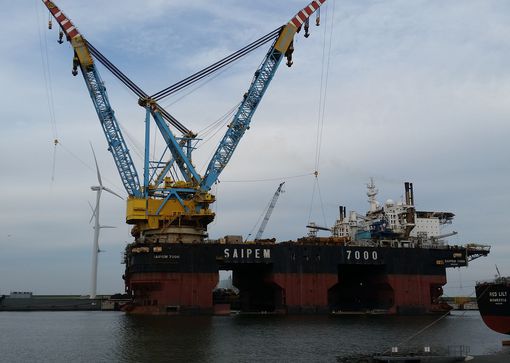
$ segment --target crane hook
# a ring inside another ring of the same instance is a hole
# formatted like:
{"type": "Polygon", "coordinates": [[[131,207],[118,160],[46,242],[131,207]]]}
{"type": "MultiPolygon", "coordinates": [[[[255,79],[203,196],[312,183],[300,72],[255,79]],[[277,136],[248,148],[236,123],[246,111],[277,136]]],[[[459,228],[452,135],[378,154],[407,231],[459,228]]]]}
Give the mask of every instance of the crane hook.
{"type": "Polygon", "coordinates": [[[320,24],[320,8],[319,8],[316,13],[316,26],[319,26],[320,24]]]}
{"type": "Polygon", "coordinates": [[[77,57],[75,56],[73,59],[73,63],[72,74],[73,76],[77,76],[78,72],[77,70],[79,63],[79,61],[77,57]]]}
{"type": "Polygon", "coordinates": [[[64,43],[63,42],[63,36],[64,34],[62,30],[60,30],[59,33],[59,38],[57,42],[60,44],[64,43]]]}
{"type": "Polygon", "coordinates": [[[309,31],[309,19],[308,17],[305,21],[304,28],[305,31],[304,36],[306,38],[308,38],[310,34],[309,31]]]}
{"type": "Polygon", "coordinates": [[[287,57],[287,61],[286,65],[289,67],[291,67],[293,63],[292,58],[292,53],[294,52],[293,41],[292,41],[289,46],[286,52],[285,53],[286,59],[287,57]]]}

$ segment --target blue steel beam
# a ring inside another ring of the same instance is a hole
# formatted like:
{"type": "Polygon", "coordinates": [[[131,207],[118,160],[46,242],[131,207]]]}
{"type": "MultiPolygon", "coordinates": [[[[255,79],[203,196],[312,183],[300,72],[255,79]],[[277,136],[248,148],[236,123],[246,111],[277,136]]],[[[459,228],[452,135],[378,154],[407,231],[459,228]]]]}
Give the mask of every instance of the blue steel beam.
{"type": "Polygon", "coordinates": [[[249,127],[252,117],[256,110],[263,96],[275,74],[283,57],[282,53],[275,49],[273,43],[264,60],[256,72],[249,89],[239,107],[237,112],[229,126],[229,128],[221,141],[208,166],[200,187],[203,192],[209,191],[230,159],[245,132],[249,127]]]}
{"type": "MultiPolygon", "coordinates": [[[[312,0],[309,4],[295,15],[282,29],[279,36],[272,45],[260,67],[256,72],[249,89],[245,96],[224,137],[221,141],[209,164],[200,186],[201,191],[207,192],[217,180],[220,174],[228,162],[245,132],[249,127],[252,117],[263,96],[276,72],[284,54],[288,57],[288,66],[292,64],[291,57],[293,49],[292,43],[294,36],[300,29],[304,23],[307,31],[308,19],[327,0],[312,0]]],[[[317,25],[319,25],[319,20],[317,19],[317,25]]]]}
{"type": "Polygon", "coordinates": [[[160,132],[166,143],[171,153],[183,176],[188,183],[193,180],[199,185],[202,179],[196,171],[192,164],[191,160],[182,148],[183,147],[179,144],[166,123],[157,109],[151,109],[151,113],[158,127],[160,132]]]}
{"type": "Polygon", "coordinates": [[[109,150],[112,154],[123,184],[128,194],[140,198],[142,194],[138,175],[113,110],[110,105],[106,90],[99,74],[95,67],[89,50],[86,42],[77,29],[67,16],[50,0],[41,0],[59,24],[63,33],[71,44],[75,53],[73,75],[76,71],[76,68],[79,63],[88,90],[93,102],[102,127],[107,140],[109,150]]]}
{"type": "Polygon", "coordinates": [[[95,66],[92,66],[87,69],[81,67],[82,73],[89,92],[108,143],[108,149],[112,154],[123,184],[128,194],[137,197],[142,197],[139,178],[129,151],[112,108],[111,108],[105,87],[95,66]]]}

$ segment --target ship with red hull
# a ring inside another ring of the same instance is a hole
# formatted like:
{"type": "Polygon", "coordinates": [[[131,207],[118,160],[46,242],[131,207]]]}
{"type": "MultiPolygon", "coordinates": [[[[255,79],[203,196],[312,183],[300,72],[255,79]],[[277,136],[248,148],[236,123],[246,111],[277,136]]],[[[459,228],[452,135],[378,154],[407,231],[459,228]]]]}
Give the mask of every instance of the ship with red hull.
{"type": "Polygon", "coordinates": [[[127,246],[125,254],[126,270],[124,276],[127,291],[133,299],[127,311],[131,313],[152,314],[202,314],[229,313],[232,306],[216,298],[214,292],[219,283],[219,271],[231,271],[233,284],[238,292],[237,310],[248,313],[303,314],[349,314],[356,313],[413,314],[443,313],[451,309],[440,300],[446,280],[446,268],[467,266],[470,260],[489,254],[490,247],[482,245],[451,246],[444,242],[444,235],[439,235],[439,228],[451,222],[453,213],[415,211],[413,204],[412,183],[406,183],[406,201],[397,203],[388,200],[382,207],[375,200],[377,191],[371,182],[367,193],[371,207],[364,217],[352,212],[348,216],[345,207],[340,207],[340,217],[330,230],[332,235],[328,237],[317,237],[318,227],[312,224],[309,236],[294,241],[276,242],[272,240],[245,241],[239,236],[230,236],[217,240],[208,240],[184,243],[133,243],[127,246]]]}
{"type": "Polygon", "coordinates": [[[483,320],[488,327],[497,332],[510,335],[510,277],[499,277],[491,282],[481,282],[475,285],[478,307],[483,320]]]}

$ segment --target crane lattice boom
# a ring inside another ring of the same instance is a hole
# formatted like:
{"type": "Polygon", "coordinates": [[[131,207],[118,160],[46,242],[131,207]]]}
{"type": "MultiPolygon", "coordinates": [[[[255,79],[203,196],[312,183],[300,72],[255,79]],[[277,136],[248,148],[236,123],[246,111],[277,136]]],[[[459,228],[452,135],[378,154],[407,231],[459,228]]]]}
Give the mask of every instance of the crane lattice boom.
{"type": "Polygon", "coordinates": [[[259,229],[255,237],[255,240],[259,240],[261,237],[265,229],[273,211],[277,201],[282,191],[282,188],[285,183],[286,182],[282,182],[277,189],[273,196],[267,211],[259,229]]]}
{"type": "MultiPolygon", "coordinates": [[[[133,82],[83,37],[74,25],[52,1],[42,0],[61,27],[61,39],[65,33],[74,50],[73,75],[77,75],[79,66],[88,89],[120,176],[128,195],[126,221],[135,225],[132,232],[136,238],[165,242],[181,241],[187,238],[192,242],[205,238],[207,225],[214,219],[214,212],[208,207],[216,200],[209,191],[231,158],[242,137],[249,128],[253,116],[274,76],[283,57],[287,57],[287,65],[292,65],[293,39],[304,23],[306,38],[308,34],[308,18],[327,0],[313,0],[285,25],[199,72],[151,96],[133,82]],[[274,40],[264,59],[255,73],[250,86],[217,149],[210,161],[203,177],[196,170],[192,161],[192,152],[199,140],[195,134],[178,121],[158,104],[158,100],[216,71],[272,40],[274,40]],[[145,108],[145,151],[142,186],[119,124],[109,101],[105,86],[94,63],[93,57],[97,60],[139,97],[139,105],[145,108]],[[156,161],[148,159],[151,141],[150,134],[151,116],[167,146],[156,161]],[[182,137],[175,136],[169,125],[182,133],[182,137]]],[[[268,220],[263,220],[264,227],[268,220]]]]}

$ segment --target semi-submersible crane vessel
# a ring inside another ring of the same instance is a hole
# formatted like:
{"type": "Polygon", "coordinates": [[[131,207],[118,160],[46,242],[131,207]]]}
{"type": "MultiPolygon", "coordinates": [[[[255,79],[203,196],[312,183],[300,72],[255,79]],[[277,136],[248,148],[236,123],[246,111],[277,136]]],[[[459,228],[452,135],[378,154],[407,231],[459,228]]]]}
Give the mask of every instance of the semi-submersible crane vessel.
{"type": "Polygon", "coordinates": [[[297,240],[277,243],[273,240],[244,241],[239,236],[227,236],[216,240],[208,239],[207,226],[215,218],[210,206],[216,199],[209,191],[235,151],[283,58],[287,58],[287,65],[291,67],[294,35],[303,28],[307,38],[310,15],[317,13],[316,22],[319,26],[319,8],[327,0],[313,0],[286,24],[199,72],[153,95],[147,94],[88,42],[53,1],[42,0],[60,26],[59,42],[66,38],[74,49],[73,76],[80,69],[94,105],[112,155],[128,195],[126,222],[132,225],[133,242],[125,247],[125,286],[131,300],[125,311],[146,314],[210,313],[229,313],[230,303],[213,293],[219,282],[219,270],[232,270],[234,286],[240,291],[235,307],[244,312],[307,313],[377,312],[393,314],[442,312],[446,309],[441,303],[442,287],[446,282],[446,268],[466,266],[471,259],[488,254],[489,247],[476,245],[448,246],[439,232],[440,225],[451,222],[454,214],[442,212],[415,211],[411,184],[406,183],[406,202],[381,206],[374,200],[377,193],[374,185],[369,185],[370,211],[364,216],[346,212],[345,207],[340,207],[340,217],[331,230],[331,237],[317,237],[314,225],[309,236],[297,240]],[[270,46],[207,168],[203,176],[198,173],[192,162],[192,152],[200,139],[157,103],[163,98],[199,80],[270,41],[270,46]],[[96,59],[138,96],[140,106],[145,109],[145,153],[142,179],[138,174],[96,66],[96,59]],[[167,147],[155,161],[149,158],[151,126],[154,122],[167,147]]]}

